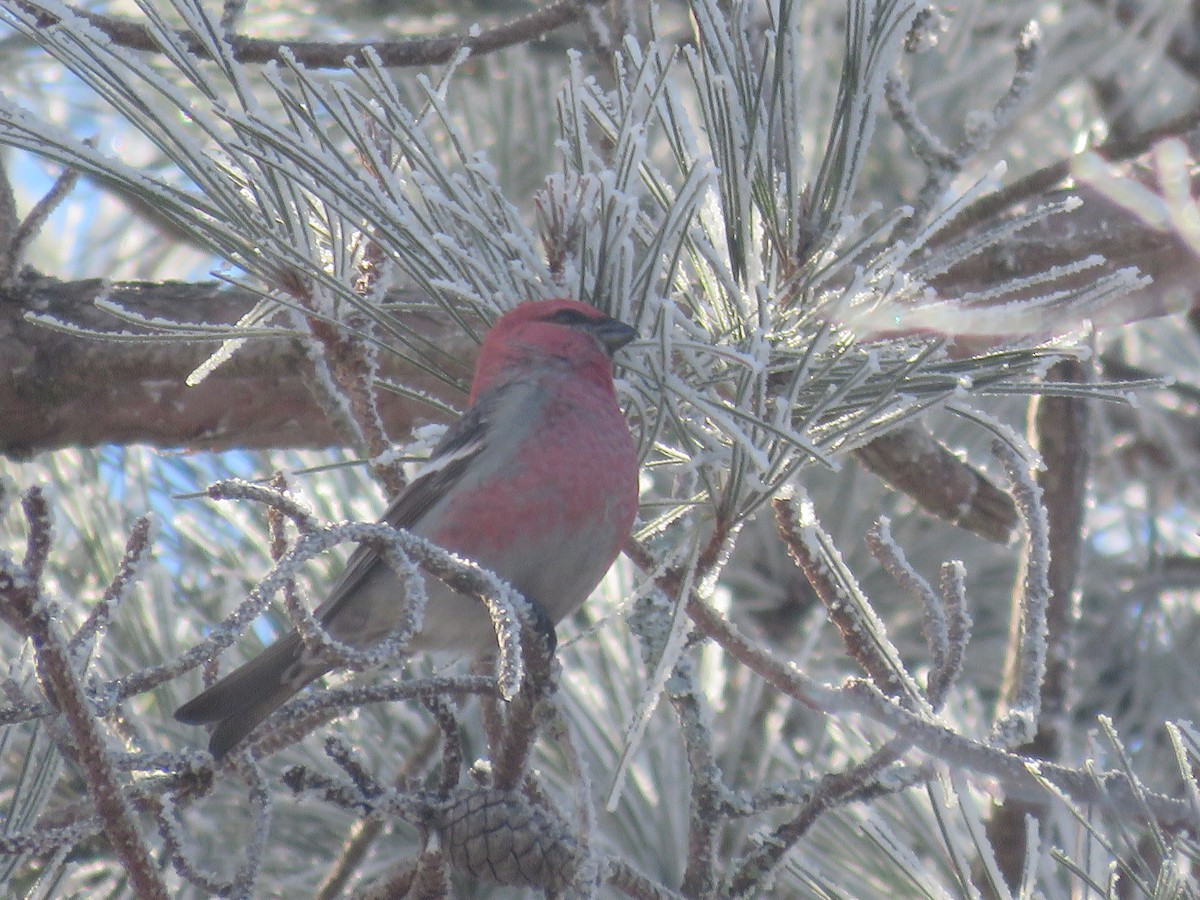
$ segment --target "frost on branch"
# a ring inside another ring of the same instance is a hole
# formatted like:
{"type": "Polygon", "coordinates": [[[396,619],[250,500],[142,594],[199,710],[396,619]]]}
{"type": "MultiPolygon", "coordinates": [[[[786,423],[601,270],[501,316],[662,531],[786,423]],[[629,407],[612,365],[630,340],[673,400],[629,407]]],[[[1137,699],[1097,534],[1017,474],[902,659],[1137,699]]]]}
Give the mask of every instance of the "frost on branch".
{"type": "MultiPolygon", "coordinates": [[[[961,4],[939,48],[909,26],[937,19],[906,2],[590,4],[587,36],[565,54],[551,42],[485,61],[476,54],[487,28],[447,49],[437,72],[388,70],[389,46],[356,49],[335,76],[317,70],[313,46],[272,47],[268,68],[245,64],[251,19],[231,2],[221,22],[191,0],[139,4],[137,22],[157,43],[131,52],[101,3],[84,15],[49,1],[5,5],[1,18],[105,100],[117,124],[155,150],[151,166],[115,142],[89,147],[20,85],[5,81],[0,138],[132,195],[225,263],[219,274],[257,299],[232,325],[139,314],[118,284],[102,307],[112,341],[203,341],[211,352],[192,382],[247,364],[255,341],[293,342],[325,415],[391,494],[404,477],[382,407],[390,393],[440,421],[460,407],[474,341],[498,312],[529,297],[574,294],[637,326],[642,338],[619,357],[618,389],[645,462],[642,519],[610,592],[637,596],[623,606],[597,597],[563,632],[560,670],[517,597],[473,581],[492,598],[502,674],[415,673],[403,681],[372,671],[297,699],[252,737],[246,753],[218,768],[164,717],[196,670],[241,639],[254,646],[293,625],[315,651],[352,670],[394,663],[419,621],[421,578],[439,565],[431,549],[365,522],[376,494],[357,470],[325,469],[311,480],[311,510],[286,493],[224,481],[209,496],[231,499],[211,521],[168,494],[217,479],[200,459],[163,457],[170,487],[148,499],[130,490],[64,491],[55,534],[91,528],[88,552],[65,564],[35,498],[4,568],[12,669],[3,686],[13,800],[0,847],[50,884],[83,857],[116,883],[148,858],[171,893],[286,893],[329,863],[321,894],[448,896],[463,874],[575,896],[905,895],[914,883],[942,893],[1009,890],[986,842],[991,799],[1029,799],[1053,810],[1017,855],[1047,896],[1088,890],[1113,873],[1143,886],[1195,854],[1194,737],[1183,724],[1168,730],[1179,762],[1143,784],[1121,743],[1085,747],[1091,705],[1074,711],[1080,745],[1034,767],[1011,743],[1037,721],[1041,649],[1037,543],[1014,591],[1022,623],[1013,709],[995,712],[995,599],[1013,581],[1009,536],[1038,512],[1024,461],[1010,466],[1017,504],[986,473],[985,437],[1032,391],[1123,400],[1129,389],[1046,383],[1056,361],[1079,352],[1086,322],[1122,320],[1119,291],[1153,289],[1122,262],[1122,241],[1082,229],[1091,201],[1039,191],[1003,216],[980,216],[1020,163],[1066,137],[1025,132],[1030,115],[1091,116],[1069,107],[1080,85],[1050,83],[1064,35],[1094,32],[1101,6],[961,4]],[[308,612],[303,593],[337,542],[372,542],[411,587],[410,621],[371,652],[337,645],[308,612]],[[115,504],[137,511],[162,505],[163,566],[148,565],[149,527],[97,518],[115,504]],[[87,767],[93,744],[66,712],[80,691],[109,762],[87,767]],[[906,496],[961,528],[941,528],[860,473],[862,459],[906,496]],[[20,599],[36,595],[56,627],[36,647],[20,599]],[[80,690],[54,675],[53,650],[63,642],[80,690]],[[931,85],[921,65],[935,54],[957,80],[931,85]],[[128,533],[130,552],[105,564],[110,535],[128,533]],[[1033,11],[1047,16],[1045,30],[1022,29],[1033,11]],[[810,507],[782,499],[802,485],[810,507]],[[998,542],[983,549],[962,528],[998,542]],[[95,850],[106,833],[121,851],[95,850]]],[[[1184,159],[1161,156],[1162,196],[1178,208],[1168,224],[1183,237],[1193,195],[1184,159]]],[[[1114,607],[1112,622],[1161,622],[1143,595],[1135,617],[1114,607]]],[[[330,459],[287,457],[290,484],[330,459]]],[[[485,577],[447,563],[438,578],[485,577]]],[[[72,320],[33,314],[32,320],[70,331],[72,320]]],[[[1187,600],[1166,608],[1188,623],[1187,600]]]]}

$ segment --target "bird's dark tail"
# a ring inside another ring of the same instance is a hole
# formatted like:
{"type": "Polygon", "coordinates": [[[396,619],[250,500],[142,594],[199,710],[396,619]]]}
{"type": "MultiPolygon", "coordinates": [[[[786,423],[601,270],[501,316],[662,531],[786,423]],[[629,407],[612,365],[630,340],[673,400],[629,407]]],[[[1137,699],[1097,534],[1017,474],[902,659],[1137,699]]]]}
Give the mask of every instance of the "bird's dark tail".
{"type": "Polygon", "coordinates": [[[217,723],[209,742],[209,751],[219,759],[294,694],[328,670],[328,666],[306,650],[297,632],[293,631],[279,640],[259,655],[177,709],[174,715],[177,720],[190,725],[217,723]]]}

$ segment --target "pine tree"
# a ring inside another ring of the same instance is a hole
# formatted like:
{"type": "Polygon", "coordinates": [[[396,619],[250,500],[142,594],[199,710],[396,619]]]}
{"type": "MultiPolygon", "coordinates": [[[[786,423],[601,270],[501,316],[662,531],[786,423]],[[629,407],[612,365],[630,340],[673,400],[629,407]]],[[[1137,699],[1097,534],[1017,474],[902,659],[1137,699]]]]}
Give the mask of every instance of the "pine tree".
{"type": "Polygon", "coordinates": [[[78,7],[52,0],[0,0],[0,300],[0,437],[5,453],[1,539],[0,892],[14,896],[629,897],[1194,896],[1198,845],[1195,635],[1198,351],[1192,295],[1200,237],[1195,167],[1198,18],[1185,4],[739,0],[557,0],[547,3],[296,6],[157,0],[78,7]],[[577,296],[638,327],[642,338],[623,353],[619,390],[644,463],[641,514],[625,555],[549,655],[504,589],[372,523],[462,402],[476,340],[492,319],[521,300],[577,296]],[[300,697],[219,765],[171,714],[178,704],[305,616],[357,539],[388,547],[398,565],[469,582],[498,611],[498,663],[465,671],[419,658],[336,675],[300,697]]]}

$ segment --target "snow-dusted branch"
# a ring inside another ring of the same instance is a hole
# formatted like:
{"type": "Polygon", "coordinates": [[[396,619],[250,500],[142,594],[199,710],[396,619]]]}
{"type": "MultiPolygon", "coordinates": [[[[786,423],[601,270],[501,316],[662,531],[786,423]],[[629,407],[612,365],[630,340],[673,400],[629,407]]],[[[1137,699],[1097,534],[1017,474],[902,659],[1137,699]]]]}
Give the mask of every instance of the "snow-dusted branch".
{"type": "MultiPolygon", "coordinates": [[[[484,29],[475,26],[463,34],[401,40],[342,41],[312,41],[298,38],[272,39],[256,38],[240,34],[225,34],[235,59],[245,64],[261,64],[279,60],[284,50],[291,51],[306,67],[342,69],[352,60],[359,61],[367,48],[375,51],[387,67],[410,67],[443,64],[466,48],[474,57],[543,38],[550,32],[576,21],[601,0],[555,0],[538,10],[503,24],[484,29]]],[[[44,26],[56,25],[64,11],[83,17],[119,47],[144,52],[162,52],[160,37],[144,23],[101,14],[66,4],[18,0],[21,6],[37,12],[44,26]]],[[[208,55],[208,48],[195,32],[179,31],[174,38],[190,52],[202,58],[208,55]]],[[[221,22],[223,33],[231,22],[225,13],[221,22]]]]}
{"type": "Polygon", "coordinates": [[[965,123],[963,136],[953,149],[944,145],[921,120],[910,98],[907,84],[899,70],[888,75],[886,83],[886,97],[893,116],[907,136],[915,154],[925,165],[928,171],[926,184],[922,190],[912,215],[912,226],[920,227],[944,194],[951,180],[960,173],[967,161],[986,149],[997,133],[1009,125],[1032,90],[1041,58],[1041,30],[1036,22],[1029,22],[1019,35],[1015,51],[1016,70],[1009,87],[989,112],[973,114],[965,123]]]}
{"type": "Polygon", "coordinates": [[[689,814],[688,859],[681,886],[682,892],[689,896],[709,896],[715,888],[718,874],[715,859],[716,843],[724,818],[722,812],[727,792],[714,752],[714,738],[709,717],[696,684],[696,674],[693,660],[684,655],[676,663],[668,691],[668,696],[679,720],[680,730],[688,761],[691,799],[689,814]]]}
{"type": "Polygon", "coordinates": [[[1007,443],[998,440],[993,445],[993,451],[1004,466],[1026,531],[1026,539],[1021,560],[1021,575],[1014,591],[1010,654],[1006,664],[1006,707],[993,725],[992,739],[1003,746],[1014,747],[1029,741],[1035,733],[1041,709],[1041,689],[1046,666],[1047,640],[1047,610],[1050,598],[1049,572],[1050,562],[1048,522],[1040,487],[1029,472],[1030,462],[1007,443]]]}
{"type": "Polygon", "coordinates": [[[750,854],[741,862],[728,881],[729,896],[736,898],[757,896],[764,883],[768,884],[772,872],[822,815],[839,805],[867,795],[877,783],[880,774],[904,755],[911,744],[902,736],[897,736],[861,762],[843,771],[823,775],[801,806],[800,812],[791,819],[778,827],[750,854]]]}
{"type": "Polygon", "coordinates": [[[78,764],[110,844],[123,863],[131,882],[142,897],[165,899],[170,895],[136,822],[126,790],[113,766],[105,735],[80,676],[67,639],[62,630],[59,609],[44,593],[42,571],[51,550],[52,534],[49,508],[42,491],[33,487],[22,497],[29,527],[28,544],[24,561],[20,565],[5,554],[0,557],[0,619],[32,642],[43,689],[51,703],[64,718],[72,745],[63,748],[78,764]]]}
{"type": "MultiPolygon", "coordinates": [[[[1044,779],[1078,803],[1098,803],[1128,812],[1143,803],[1163,828],[1182,828],[1193,834],[1200,834],[1200,819],[1186,801],[1149,791],[1123,771],[1086,771],[1030,759],[956,732],[947,725],[907,709],[866,682],[852,682],[837,688],[817,681],[751,639],[714,608],[692,594],[686,598],[688,614],[698,629],[715,641],[736,660],[749,668],[785,695],[810,708],[830,715],[861,714],[912,739],[912,747],[942,762],[999,779],[1010,796],[1041,799],[1045,796],[1039,780],[1044,779]]],[[[651,572],[656,568],[654,556],[643,547],[632,544],[625,549],[640,567],[651,572]]],[[[664,590],[675,590],[683,573],[672,570],[655,577],[664,590]]]]}
{"type": "Polygon", "coordinates": [[[905,667],[897,649],[887,636],[885,625],[876,613],[828,535],[816,521],[811,502],[805,499],[796,504],[778,498],[773,504],[779,531],[791,555],[825,606],[831,620],[839,630],[847,650],[880,690],[908,708],[922,709],[927,701],[905,667]]]}

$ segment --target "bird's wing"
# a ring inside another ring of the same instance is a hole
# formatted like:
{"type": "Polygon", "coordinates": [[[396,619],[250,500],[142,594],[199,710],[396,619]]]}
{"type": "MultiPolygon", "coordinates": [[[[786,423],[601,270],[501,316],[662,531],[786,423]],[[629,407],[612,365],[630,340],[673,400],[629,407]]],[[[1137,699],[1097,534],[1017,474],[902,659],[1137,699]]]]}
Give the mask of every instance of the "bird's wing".
{"type": "MultiPolygon", "coordinates": [[[[493,413],[504,390],[501,388],[480,399],[450,426],[426,463],[413,479],[393,500],[379,520],[398,528],[412,530],[437,502],[449,493],[470,469],[472,463],[486,447],[493,413]]],[[[355,589],[381,560],[376,550],[368,545],[360,545],[348,560],[346,568],[332,589],[328,597],[314,612],[327,624],[336,612],[342,600],[353,593],[355,589]]]]}

